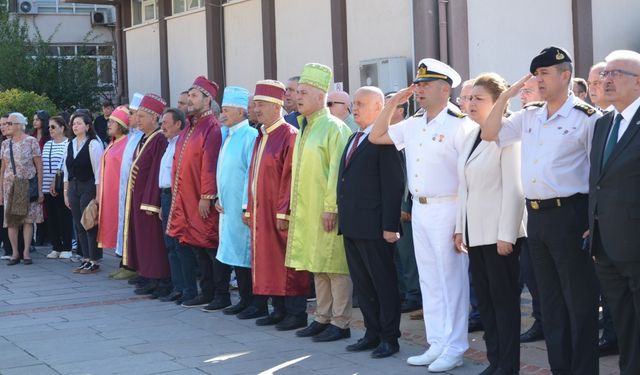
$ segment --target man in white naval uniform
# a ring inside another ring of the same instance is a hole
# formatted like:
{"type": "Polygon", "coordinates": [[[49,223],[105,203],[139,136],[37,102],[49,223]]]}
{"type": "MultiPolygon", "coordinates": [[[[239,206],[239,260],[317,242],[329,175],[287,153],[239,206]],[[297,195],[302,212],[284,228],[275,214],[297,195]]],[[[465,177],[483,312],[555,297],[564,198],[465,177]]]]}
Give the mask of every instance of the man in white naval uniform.
{"type": "Polygon", "coordinates": [[[382,112],[376,121],[369,137],[370,142],[376,144],[394,144],[399,151],[405,148],[409,189],[413,197],[412,221],[415,251],[423,300],[424,320],[429,348],[424,354],[408,358],[409,365],[429,365],[429,371],[442,372],[462,365],[463,354],[468,348],[467,332],[469,299],[468,258],[466,254],[456,252],[453,240],[456,218],[458,179],[456,171],[458,157],[463,148],[464,139],[477,125],[462,114],[449,101],[451,90],[460,84],[461,78],[455,70],[438,60],[428,58],[420,61],[414,84],[400,91],[387,102],[382,112]],[[390,127],[390,119],[396,107],[406,102],[412,94],[424,111],[423,115],[406,119],[390,127]]]}

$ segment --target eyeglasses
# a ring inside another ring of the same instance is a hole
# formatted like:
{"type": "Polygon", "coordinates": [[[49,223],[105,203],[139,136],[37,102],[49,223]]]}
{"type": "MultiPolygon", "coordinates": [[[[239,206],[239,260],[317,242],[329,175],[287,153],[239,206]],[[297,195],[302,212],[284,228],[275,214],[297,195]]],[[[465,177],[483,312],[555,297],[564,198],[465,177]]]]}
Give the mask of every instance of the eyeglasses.
{"type": "Polygon", "coordinates": [[[608,78],[609,77],[613,77],[611,78],[616,79],[623,75],[626,75],[634,77],[638,77],[639,75],[635,73],[624,70],[618,69],[615,69],[611,70],[603,70],[599,75],[602,80],[604,80],[608,78]]]}
{"type": "Polygon", "coordinates": [[[49,128],[50,129],[52,130],[57,128],[58,127],[54,125],[50,125],[49,128]]]}
{"type": "Polygon", "coordinates": [[[345,103],[344,102],[330,101],[328,103],[327,101],[327,106],[330,107],[331,107],[335,104],[340,104],[345,105],[345,103]]]}
{"type": "Polygon", "coordinates": [[[456,103],[459,104],[462,102],[466,102],[471,100],[471,96],[461,96],[456,99],[456,103]]]}
{"type": "Polygon", "coordinates": [[[4,123],[8,126],[17,125],[22,125],[21,123],[17,122],[6,121],[8,122],[4,123]]]}

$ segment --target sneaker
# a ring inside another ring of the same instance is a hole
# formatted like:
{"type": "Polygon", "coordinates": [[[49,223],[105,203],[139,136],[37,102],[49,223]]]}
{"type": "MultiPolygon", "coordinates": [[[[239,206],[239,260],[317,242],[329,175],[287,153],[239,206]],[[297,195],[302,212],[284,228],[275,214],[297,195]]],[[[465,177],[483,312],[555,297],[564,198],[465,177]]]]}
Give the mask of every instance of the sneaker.
{"type": "Polygon", "coordinates": [[[96,263],[89,262],[88,266],[87,266],[81,270],[80,271],[79,273],[82,274],[90,274],[95,273],[100,271],[100,265],[96,263]]]}
{"type": "Polygon", "coordinates": [[[46,256],[49,259],[55,259],[59,258],[60,254],[60,252],[53,250],[46,256]]]}
{"type": "Polygon", "coordinates": [[[69,258],[71,262],[80,262],[82,261],[82,257],[80,255],[74,254],[69,258]]]}
{"type": "Polygon", "coordinates": [[[79,266],[74,269],[73,268],[73,273],[79,273],[84,269],[87,267],[90,267],[91,263],[92,262],[84,261],[79,265],[79,266]]]}
{"type": "Polygon", "coordinates": [[[70,251],[61,251],[58,258],[63,259],[71,259],[73,255],[74,254],[70,251]]]}
{"type": "Polygon", "coordinates": [[[1,260],[10,260],[11,258],[11,256],[9,255],[4,255],[0,257],[1,260]]]}

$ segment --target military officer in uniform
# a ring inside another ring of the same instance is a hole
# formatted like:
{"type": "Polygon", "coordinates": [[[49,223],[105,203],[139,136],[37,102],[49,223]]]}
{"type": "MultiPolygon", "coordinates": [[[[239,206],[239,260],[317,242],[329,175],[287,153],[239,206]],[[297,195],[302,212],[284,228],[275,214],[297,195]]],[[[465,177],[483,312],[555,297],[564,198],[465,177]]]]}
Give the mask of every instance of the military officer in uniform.
{"type": "Polygon", "coordinates": [[[455,70],[446,64],[434,59],[427,58],[420,61],[414,84],[400,91],[388,100],[382,112],[376,121],[369,137],[370,142],[376,144],[394,144],[399,151],[405,148],[408,182],[413,199],[412,219],[415,253],[420,278],[425,326],[430,347],[424,354],[408,358],[408,363],[412,365],[429,365],[429,371],[444,372],[462,365],[462,355],[469,348],[467,339],[469,294],[468,259],[466,254],[456,252],[453,240],[456,221],[458,184],[457,161],[466,137],[476,125],[463,114],[449,101],[451,90],[460,84],[461,78],[455,70]],[[412,94],[423,110],[422,114],[399,122],[390,127],[390,120],[396,107],[406,102],[412,94]]]}
{"type": "Polygon", "coordinates": [[[528,243],[540,294],[545,337],[551,371],[555,374],[598,374],[597,346],[598,342],[598,285],[592,259],[582,237],[588,226],[588,197],[589,155],[595,122],[601,115],[598,111],[573,95],[569,89],[573,73],[572,60],[566,51],[557,47],[550,47],[541,51],[531,62],[530,73],[500,95],[482,128],[482,139],[496,142],[503,147],[522,140],[522,180],[528,215],[528,243]],[[546,102],[530,106],[503,119],[502,112],[510,98],[515,96],[532,74],[536,77],[541,96],[546,102]]]}

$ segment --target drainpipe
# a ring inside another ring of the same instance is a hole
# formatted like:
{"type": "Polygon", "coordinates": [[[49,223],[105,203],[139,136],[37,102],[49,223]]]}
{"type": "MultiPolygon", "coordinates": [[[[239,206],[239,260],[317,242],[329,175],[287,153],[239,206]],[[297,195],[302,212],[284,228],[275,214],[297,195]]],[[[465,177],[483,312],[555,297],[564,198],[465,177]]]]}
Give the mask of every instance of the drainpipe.
{"type": "Polygon", "coordinates": [[[440,60],[443,62],[448,63],[448,38],[447,15],[447,8],[448,0],[438,0],[438,10],[439,32],[439,46],[440,60]]]}

